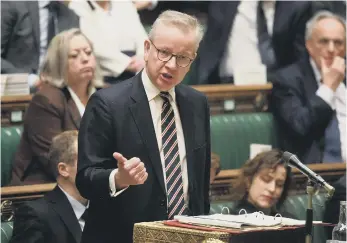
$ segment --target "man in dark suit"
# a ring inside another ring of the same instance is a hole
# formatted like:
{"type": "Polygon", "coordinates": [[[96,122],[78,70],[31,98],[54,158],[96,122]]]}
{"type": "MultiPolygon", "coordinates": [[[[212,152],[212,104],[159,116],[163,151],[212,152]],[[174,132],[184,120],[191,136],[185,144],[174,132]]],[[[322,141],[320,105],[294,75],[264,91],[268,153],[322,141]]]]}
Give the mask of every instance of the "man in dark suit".
{"type": "Polygon", "coordinates": [[[82,243],[100,242],[107,243],[116,242],[131,243],[134,224],[138,222],[164,220],[171,219],[180,214],[195,215],[208,214],[210,209],[209,196],[210,162],[211,164],[209,108],[206,96],[195,90],[180,83],[188,71],[195,56],[202,34],[197,19],[186,14],[174,11],[165,11],[156,20],[149,36],[149,40],[145,40],[145,69],[133,78],[97,92],[90,98],[80,125],[78,169],[76,184],[82,196],[90,200],[90,216],[82,236],[82,243]]]}
{"type": "MultiPolygon", "coordinates": [[[[346,201],[346,175],[345,175],[340,178],[340,179],[333,183],[332,182],[332,186],[336,189],[335,190],[334,194],[331,199],[326,201],[325,209],[323,218],[325,222],[329,223],[338,224],[339,220],[340,212],[340,202],[342,201],[346,201]]],[[[333,227],[324,227],[327,235],[328,239],[332,239],[332,233],[333,227]]]]}
{"type": "Polygon", "coordinates": [[[56,175],[57,185],[51,192],[46,193],[44,197],[40,199],[23,203],[15,210],[13,234],[11,243],[23,242],[30,243],[38,242],[51,243],[80,243],[82,232],[85,223],[86,211],[88,201],[80,195],[75,185],[75,180],[77,169],[77,148],[78,132],[73,130],[62,133],[54,138],[52,144],[49,154],[52,164],[52,172],[56,175]]]}
{"type": "Polygon", "coordinates": [[[1,73],[27,73],[32,74],[29,78],[29,86],[36,85],[38,80],[37,73],[51,39],[58,33],[64,30],[79,26],[79,20],[78,16],[60,1],[1,1],[1,73]]]}
{"type": "Polygon", "coordinates": [[[209,11],[206,32],[199,48],[197,59],[192,66],[190,77],[198,84],[225,83],[234,83],[234,73],[237,66],[245,67],[263,64],[267,67],[268,80],[271,81],[274,70],[286,66],[295,62],[305,51],[304,38],[305,24],[312,14],[311,7],[311,3],[307,1],[212,1],[209,6],[209,11]]]}
{"type": "Polygon", "coordinates": [[[307,23],[306,38],[306,45],[309,55],[293,65],[278,71],[273,86],[271,106],[275,119],[278,121],[281,141],[283,141],[282,148],[296,154],[305,163],[338,162],[346,161],[346,97],[345,74],[346,28],[344,20],[340,17],[327,11],[320,11],[307,23]]]}

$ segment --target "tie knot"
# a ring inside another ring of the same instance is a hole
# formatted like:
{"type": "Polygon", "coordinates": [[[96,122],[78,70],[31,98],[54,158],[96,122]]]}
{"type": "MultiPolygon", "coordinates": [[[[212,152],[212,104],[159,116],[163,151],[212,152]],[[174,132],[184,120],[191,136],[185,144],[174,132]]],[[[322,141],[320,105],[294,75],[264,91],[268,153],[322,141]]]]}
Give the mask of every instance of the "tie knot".
{"type": "Polygon", "coordinates": [[[89,215],[88,210],[88,209],[87,207],[81,217],[86,223],[87,220],[89,215]]]}
{"type": "Polygon", "coordinates": [[[163,92],[159,92],[161,93],[159,94],[161,98],[165,101],[169,101],[171,96],[170,96],[169,92],[167,92],[161,91],[163,92]]]}

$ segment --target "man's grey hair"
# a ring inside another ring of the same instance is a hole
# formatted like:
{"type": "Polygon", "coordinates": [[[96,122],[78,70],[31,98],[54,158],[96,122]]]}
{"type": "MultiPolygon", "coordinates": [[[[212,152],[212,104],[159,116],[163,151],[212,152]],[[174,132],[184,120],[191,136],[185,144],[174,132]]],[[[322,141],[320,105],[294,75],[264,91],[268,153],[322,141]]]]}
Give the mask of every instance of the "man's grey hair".
{"type": "Polygon", "coordinates": [[[305,39],[308,40],[311,38],[313,30],[317,23],[321,20],[327,18],[331,18],[335,19],[341,23],[344,27],[346,31],[346,24],[344,19],[338,15],[326,10],[323,10],[318,12],[307,22],[306,27],[305,39]]]}
{"type": "Polygon", "coordinates": [[[203,36],[204,32],[201,24],[197,18],[193,16],[183,13],[176,11],[171,10],[167,10],[163,12],[162,12],[153,24],[149,33],[149,39],[153,41],[157,27],[161,25],[178,27],[176,28],[180,29],[183,33],[195,32],[196,36],[196,46],[198,47],[201,40],[203,36]]]}
{"type": "MultiPolygon", "coordinates": [[[[50,43],[46,54],[42,64],[40,68],[40,79],[44,82],[46,82],[56,87],[61,88],[67,85],[68,60],[69,50],[70,43],[72,38],[76,36],[82,36],[86,39],[90,46],[93,51],[93,46],[90,40],[82,33],[80,29],[76,28],[73,28],[68,30],[63,31],[55,36],[50,43]]],[[[90,81],[92,86],[102,86],[103,84],[98,65],[96,64],[94,79],[90,81]]]]}

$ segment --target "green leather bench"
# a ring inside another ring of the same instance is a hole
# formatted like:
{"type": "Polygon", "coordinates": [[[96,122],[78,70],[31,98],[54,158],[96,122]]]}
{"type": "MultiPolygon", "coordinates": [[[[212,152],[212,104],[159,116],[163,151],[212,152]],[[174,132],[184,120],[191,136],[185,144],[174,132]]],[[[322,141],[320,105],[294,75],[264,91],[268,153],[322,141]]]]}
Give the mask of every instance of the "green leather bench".
{"type": "MultiPolygon", "coordinates": [[[[283,211],[287,212],[293,215],[294,218],[302,220],[305,220],[308,196],[306,194],[302,195],[295,195],[289,196],[286,200],[283,205],[283,211]]],[[[314,215],[313,220],[322,221],[324,213],[326,199],[325,194],[321,193],[313,196],[313,209],[314,215]]],[[[313,243],[325,243],[327,239],[331,239],[331,236],[326,236],[324,228],[321,226],[313,226],[313,243]]],[[[235,202],[230,201],[226,202],[212,202],[211,205],[210,214],[221,213],[223,208],[226,207],[230,209],[235,206],[235,202]]],[[[227,213],[227,209],[223,209],[223,213],[227,213]]]]}
{"type": "Polygon", "coordinates": [[[22,130],[22,126],[11,126],[9,127],[2,127],[1,130],[1,186],[5,186],[10,182],[11,178],[11,174],[12,164],[16,150],[20,141],[22,130]]]}
{"type": "Polygon", "coordinates": [[[1,222],[1,243],[8,243],[10,240],[12,236],[13,226],[13,222],[11,221],[9,222],[1,222]]]}
{"type": "Polygon", "coordinates": [[[220,162],[222,170],[229,169],[239,169],[249,157],[250,153],[250,144],[255,143],[272,145],[273,148],[276,148],[278,143],[278,139],[276,135],[276,126],[272,114],[265,112],[259,113],[240,113],[224,114],[211,116],[210,122],[211,124],[211,149],[220,156],[221,161],[220,162]]]}

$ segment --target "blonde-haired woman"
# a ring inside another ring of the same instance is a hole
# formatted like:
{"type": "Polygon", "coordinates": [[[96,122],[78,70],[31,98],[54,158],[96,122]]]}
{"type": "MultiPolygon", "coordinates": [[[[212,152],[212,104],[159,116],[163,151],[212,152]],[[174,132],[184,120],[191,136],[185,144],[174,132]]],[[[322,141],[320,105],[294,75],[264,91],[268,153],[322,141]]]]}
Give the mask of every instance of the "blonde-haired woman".
{"type": "Polygon", "coordinates": [[[52,138],[63,131],[79,129],[79,124],[89,98],[95,91],[97,87],[101,87],[102,83],[99,81],[96,62],[91,42],[83,35],[79,29],[70,29],[59,34],[53,38],[50,44],[44,61],[41,67],[40,77],[42,84],[40,91],[36,93],[29,105],[24,120],[24,128],[20,144],[14,160],[12,172],[12,180],[11,185],[33,184],[51,182],[56,181],[51,173],[47,155],[51,142],[52,138]]]}

